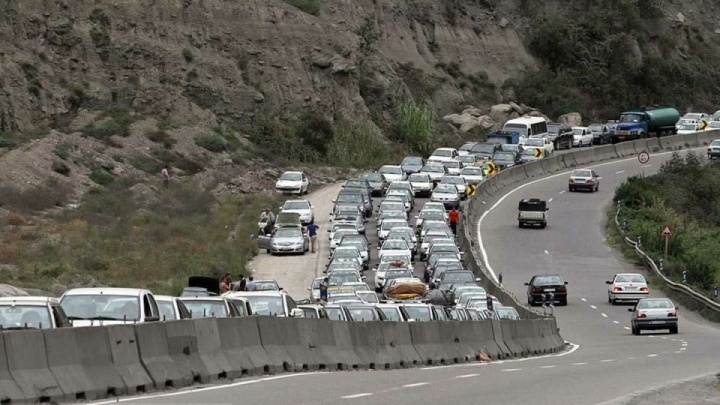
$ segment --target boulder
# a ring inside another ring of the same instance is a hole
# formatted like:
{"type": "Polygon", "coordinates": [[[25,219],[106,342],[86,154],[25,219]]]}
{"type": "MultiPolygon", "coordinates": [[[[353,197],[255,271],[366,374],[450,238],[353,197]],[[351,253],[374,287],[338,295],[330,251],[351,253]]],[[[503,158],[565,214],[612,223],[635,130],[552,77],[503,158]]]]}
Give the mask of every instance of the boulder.
{"type": "Polygon", "coordinates": [[[483,111],[477,108],[473,107],[466,109],[462,111],[461,115],[470,115],[474,117],[480,117],[484,115],[483,111]]]}
{"type": "Polygon", "coordinates": [[[492,106],[490,112],[491,114],[496,113],[496,114],[500,113],[507,114],[511,113],[514,109],[510,104],[497,104],[492,106]]]}
{"type": "Polygon", "coordinates": [[[475,117],[469,114],[449,114],[451,115],[443,116],[443,120],[457,126],[462,126],[463,124],[476,121],[475,117]]]}
{"type": "Polygon", "coordinates": [[[19,288],[6,284],[0,284],[0,297],[5,297],[24,296],[28,296],[27,292],[19,288]]]}
{"type": "Polygon", "coordinates": [[[581,126],[582,124],[582,118],[580,114],[576,112],[572,112],[560,116],[557,122],[565,124],[569,126],[581,126]]]}
{"type": "Polygon", "coordinates": [[[486,131],[488,131],[494,128],[496,124],[489,116],[485,115],[483,116],[478,118],[479,125],[486,131]]]}
{"type": "Polygon", "coordinates": [[[502,18],[499,23],[499,26],[502,28],[506,28],[509,23],[509,22],[506,18],[502,18]]]}
{"type": "Polygon", "coordinates": [[[467,122],[461,125],[458,131],[462,134],[464,134],[468,132],[476,127],[480,126],[480,123],[476,120],[472,120],[474,121],[467,122]]]}
{"type": "Polygon", "coordinates": [[[527,110],[524,109],[519,105],[513,102],[509,102],[508,104],[512,107],[514,111],[521,115],[525,114],[527,110]]]}

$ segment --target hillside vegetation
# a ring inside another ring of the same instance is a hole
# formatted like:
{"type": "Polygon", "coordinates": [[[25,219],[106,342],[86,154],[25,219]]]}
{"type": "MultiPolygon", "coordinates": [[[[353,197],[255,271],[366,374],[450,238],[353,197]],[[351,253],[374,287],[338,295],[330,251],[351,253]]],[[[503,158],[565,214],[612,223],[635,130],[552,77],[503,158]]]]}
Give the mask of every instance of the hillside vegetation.
{"type": "Polygon", "coordinates": [[[669,225],[674,234],[670,240],[665,273],[677,281],[681,281],[683,270],[688,272],[689,282],[700,291],[709,293],[713,286],[720,285],[720,262],[716,259],[720,248],[720,195],[717,191],[720,187],[720,163],[705,164],[702,158],[691,152],[683,159],[677,154],[673,155],[672,159],[663,164],[657,175],[646,177],[631,177],[617,189],[614,202],[622,201],[621,220],[627,219],[629,233],[635,237],[640,236],[643,248],[655,261],[663,257],[664,241],[659,235],[665,225],[669,225]]]}

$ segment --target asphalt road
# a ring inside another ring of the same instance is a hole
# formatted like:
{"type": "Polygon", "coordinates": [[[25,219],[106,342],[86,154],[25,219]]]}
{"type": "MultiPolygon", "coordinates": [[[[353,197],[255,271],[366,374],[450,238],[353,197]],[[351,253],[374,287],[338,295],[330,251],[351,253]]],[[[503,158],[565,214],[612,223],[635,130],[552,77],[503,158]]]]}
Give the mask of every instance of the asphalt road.
{"type": "MultiPolygon", "coordinates": [[[[371,404],[386,403],[415,405],[439,401],[453,403],[486,403],[509,404],[532,403],[597,404],[639,391],[664,385],[671,381],[716,371],[720,329],[681,309],[678,335],[668,335],[663,332],[634,336],[630,334],[628,306],[611,306],[607,301],[605,281],[618,271],[637,271],[606,244],[604,237],[604,213],[613,195],[613,190],[627,176],[638,174],[643,170],[634,158],[593,166],[602,177],[599,193],[567,193],[567,175],[560,175],[528,183],[497,203],[478,226],[490,264],[495,272],[503,272],[504,286],[521,298],[525,292],[524,284],[533,274],[559,273],[569,282],[569,306],[554,308],[561,334],[574,345],[571,350],[557,355],[499,362],[401,370],[295,374],[239,381],[233,384],[118,400],[145,403],[208,403],[219,404],[261,400],[265,404],[323,404],[338,403],[371,404]],[[516,200],[527,197],[539,197],[549,201],[550,217],[547,229],[518,229],[516,219],[516,200]]],[[[654,154],[645,174],[652,174],[669,155],[654,154]]],[[[368,238],[375,241],[374,224],[369,224],[368,238]]],[[[366,272],[371,283],[372,272],[366,272]]]]}

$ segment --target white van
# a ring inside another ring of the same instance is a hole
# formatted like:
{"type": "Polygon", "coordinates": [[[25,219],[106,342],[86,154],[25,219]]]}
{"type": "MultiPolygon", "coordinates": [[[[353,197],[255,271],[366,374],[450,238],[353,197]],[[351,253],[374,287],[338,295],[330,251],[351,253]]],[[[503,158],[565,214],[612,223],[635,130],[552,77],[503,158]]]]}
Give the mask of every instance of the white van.
{"type": "Polygon", "coordinates": [[[128,288],[77,288],[66,291],[60,300],[60,304],[74,327],[97,326],[158,321],[161,319],[159,310],[153,294],[148,290],[128,288]]]}
{"type": "Polygon", "coordinates": [[[524,116],[519,118],[509,120],[505,124],[502,131],[519,133],[521,138],[525,137],[540,138],[548,135],[547,124],[546,120],[541,117],[524,116]]]}

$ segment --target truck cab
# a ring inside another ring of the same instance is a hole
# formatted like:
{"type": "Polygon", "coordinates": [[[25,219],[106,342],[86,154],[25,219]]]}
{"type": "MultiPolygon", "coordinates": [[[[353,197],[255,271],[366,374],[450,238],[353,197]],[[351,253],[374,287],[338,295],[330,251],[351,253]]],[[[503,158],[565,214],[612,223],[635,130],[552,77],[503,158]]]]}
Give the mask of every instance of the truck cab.
{"type": "Polygon", "coordinates": [[[527,225],[532,226],[539,226],[541,229],[546,227],[547,221],[547,213],[548,209],[545,201],[535,198],[528,199],[521,199],[518,206],[519,213],[518,214],[518,224],[521,229],[527,225]]]}
{"type": "Polygon", "coordinates": [[[680,118],[679,112],[675,108],[666,106],[654,106],[652,107],[646,107],[636,108],[622,113],[614,131],[611,135],[611,139],[613,143],[628,140],[633,140],[645,138],[649,136],[656,137],[660,137],[677,134],[676,124],[680,118]]]}

